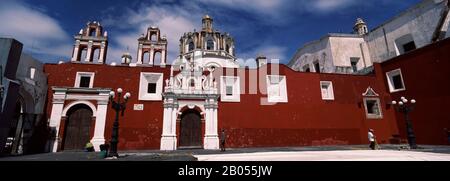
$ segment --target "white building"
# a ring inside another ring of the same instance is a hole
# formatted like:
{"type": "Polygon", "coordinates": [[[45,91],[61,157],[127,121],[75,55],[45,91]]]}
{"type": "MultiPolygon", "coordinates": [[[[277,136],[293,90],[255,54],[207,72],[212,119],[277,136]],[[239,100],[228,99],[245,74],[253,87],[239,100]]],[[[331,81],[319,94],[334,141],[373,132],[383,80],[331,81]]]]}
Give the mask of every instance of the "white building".
{"type": "Polygon", "coordinates": [[[288,66],[295,70],[305,72],[309,71],[329,73],[353,73],[372,66],[373,62],[382,62],[429,44],[449,36],[448,30],[449,26],[450,16],[448,12],[449,6],[448,0],[423,0],[423,1],[379,26],[368,32],[367,25],[362,19],[358,18],[354,26],[354,30],[355,34],[329,34],[318,41],[314,41],[305,45],[299,49],[289,63],[288,66]]]}

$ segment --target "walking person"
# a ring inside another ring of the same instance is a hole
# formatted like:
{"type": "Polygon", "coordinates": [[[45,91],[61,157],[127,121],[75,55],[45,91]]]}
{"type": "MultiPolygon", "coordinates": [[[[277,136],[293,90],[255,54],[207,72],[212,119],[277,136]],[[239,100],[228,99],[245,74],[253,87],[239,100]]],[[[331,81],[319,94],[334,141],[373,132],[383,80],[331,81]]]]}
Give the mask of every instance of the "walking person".
{"type": "Polygon", "coordinates": [[[369,147],[373,150],[375,150],[376,146],[377,142],[376,144],[376,138],[374,134],[374,130],[373,129],[369,129],[368,134],[368,138],[370,143],[369,147]]]}
{"type": "Polygon", "coordinates": [[[220,140],[221,144],[221,151],[224,152],[226,150],[225,147],[226,136],[225,129],[222,129],[221,134],[220,140]]]}

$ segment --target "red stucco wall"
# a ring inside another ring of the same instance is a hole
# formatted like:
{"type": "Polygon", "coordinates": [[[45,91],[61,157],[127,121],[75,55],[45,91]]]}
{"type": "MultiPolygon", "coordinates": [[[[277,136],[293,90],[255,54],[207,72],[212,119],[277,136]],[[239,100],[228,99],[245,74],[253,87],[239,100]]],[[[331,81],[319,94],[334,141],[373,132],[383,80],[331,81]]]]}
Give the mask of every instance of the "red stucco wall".
{"type": "MultiPolygon", "coordinates": [[[[395,58],[381,64],[383,70],[382,74],[385,76],[386,72],[400,68],[401,70],[406,90],[398,92],[392,93],[392,97],[396,100],[400,100],[400,96],[405,96],[408,100],[413,98],[417,101],[415,109],[410,114],[417,141],[420,144],[449,144],[447,140],[447,134],[444,129],[450,129],[450,112],[449,114],[450,103],[450,39],[444,40],[395,58]]],[[[406,125],[402,114],[397,113],[397,119],[400,133],[406,140],[406,125]]],[[[386,77],[384,82],[387,87],[386,77]]]]}
{"type": "MultiPolygon", "coordinates": [[[[399,134],[394,117],[394,110],[386,104],[391,101],[384,82],[380,82],[381,77],[373,75],[364,76],[329,74],[303,73],[293,71],[286,66],[280,65],[280,74],[287,76],[288,103],[281,103],[274,105],[260,105],[261,98],[267,96],[260,94],[242,94],[240,103],[233,103],[219,102],[218,116],[219,122],[219,130],[226,129],[228,137],[227,144],[231,147],[259,147],[349,144],[367,144],[367,127],[375,129],[379,142],[387,144],[393,134],[399,134]],[[362,95],[369,85],[380,95],[383,117],[382,119],[366,119],[362,95]],[[333,81],[335,100],[331,101],[325,101],[321,99],[320,81],[333,81]]],[[[116,66],[86,64],[67,63],[63,64],[45,64],[45,72],[47,73],[49,86],[63,86],[74,87],[76,72],[95,72],[94,87],[109,88],[115,89],[120,87],[132,94],[127,107],[124,117],[120,117],[119,149],[159,149],[162,130],[163,108],[162,101],[138,101],[138,95],[140,72],[164,72],[164,80],[168,78],[170,68],[150,67],[139,67],[135,68],[116,66]],[[144,111],[133,111],[133,104],[144,104],[144,111]]],[[[108,107],[105,138],[109,141],[111,136],[112,124],[115,115],[112,109],[108,107]]],[[[49,87],[47,115],[51,114],[52,91],[49,87]]],[[[241,78],[241,82],[249,82],[249,71],[247,68],[245,78],[241,78]]],[[[265,77],[260,83],[261,90],[265,91],[265,77]]],[[[247,93],[249,88],[242,83],[241,87],[245,87],[247,93]]]]}

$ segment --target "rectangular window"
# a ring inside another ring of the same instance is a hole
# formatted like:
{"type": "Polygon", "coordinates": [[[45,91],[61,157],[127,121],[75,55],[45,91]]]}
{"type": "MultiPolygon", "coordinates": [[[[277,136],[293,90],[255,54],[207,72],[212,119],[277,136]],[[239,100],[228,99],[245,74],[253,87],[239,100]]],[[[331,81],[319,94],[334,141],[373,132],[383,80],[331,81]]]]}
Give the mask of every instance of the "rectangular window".
{"type": "Polygon", "coordinates": [[[323,101],[324,100],[334,100],[334,95],[332,82],[330,81],[320,81],[321,91],[323,101]]]}
{"type": "Polygon", "coordinates": [[[226,95],[228,96],[232,96],[233,94],[233,86],[232,85],[228,85],[227,87],[226,85],[226,95]]]}
{"type": "Polygon", "coordinates": [[[409,42],[403,45],[404,52],[406,53],[408,52],[416,49],[416,45],[415,45],[414,41],[410,41],[412,42],[409,42]]]}
{"type": "Polygon", "coordinates": [[[238,76],[221,76],[220,81],[220,85],[221,101],[224,102],[240,102],[240,80],[238,76]]]}
{"type": "Polygon", "coordinates": [[[94,77],[95,74],[92,72],[77,72],[76,75],[75,83],[74,87],[83,88],[91,88],[93,87],[94,77]]]}
{"type": "Polygon", "coordinates": [[[268,102],[288,102],[287,93],[286,76],[276,75],[267,75],[267,86],[268,102]]]}
{"type": "Polygon", "coordinates": [[[156,88],[157,84],[155,83],[148,83],[147,92],[147,93],[151,94],[155,94],[156,92],[156,88]]]}
{"type": "Polygon", "coordinates": [[[366,112],[366,117],[369,119],[378,119],[382,118],[380,103],[380,102],[379,98],[365,98],[364,101],[366,112]]]}
{"type": "Polygon", "coordinates": [[[162,100],[163,80],[163,74],[161,73],[145,72],[141,72],[140,76],[139,89],[139,100],[150,101],[157,101],[162,100]]]}
{"type": "Polygon", "coordinates": [[[397,69],[386,73],[388,84],[389,88],[391,93],[405,90],[405,87],[401,71],[400,69],[397,69]]]}
{"type": "Polygon", "coordinates": [[[90,84],[90,77],[86,76],[81,76],[80,78],[80,82],[79,87],[89,88],[90,84]]]}

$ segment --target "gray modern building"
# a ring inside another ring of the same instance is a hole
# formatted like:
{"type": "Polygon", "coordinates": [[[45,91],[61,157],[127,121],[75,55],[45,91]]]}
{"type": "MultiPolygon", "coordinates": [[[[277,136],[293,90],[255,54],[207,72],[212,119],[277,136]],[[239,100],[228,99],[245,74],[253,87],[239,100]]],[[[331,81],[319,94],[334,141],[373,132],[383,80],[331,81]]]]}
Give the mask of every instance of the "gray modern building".
{"type": "Polygon", "coordinates": [[[0,73],[1,90],[0,98],[1,102],[0,107],[1,112],[0,117],[0,153],[5,154],[23,154],[39,152],[45,148],[39,148],[46,143],[41,143],[45,136],[42,132],[46,132],[45,130],[47,126],[45,120],[41,120],[44,112],[47,86],[47,78],[43,70],[43,63],[22,52],[23,44],[14,39],[8,38],[0,38],[0,73]]]}

